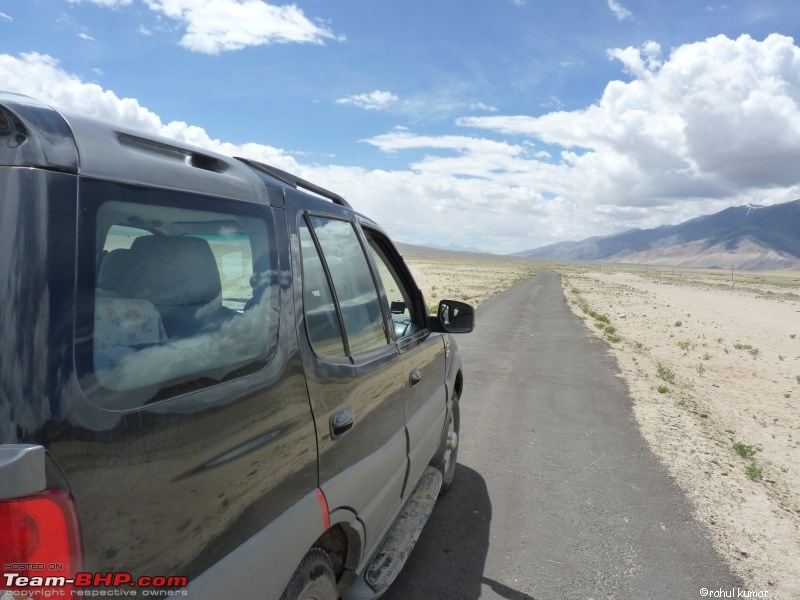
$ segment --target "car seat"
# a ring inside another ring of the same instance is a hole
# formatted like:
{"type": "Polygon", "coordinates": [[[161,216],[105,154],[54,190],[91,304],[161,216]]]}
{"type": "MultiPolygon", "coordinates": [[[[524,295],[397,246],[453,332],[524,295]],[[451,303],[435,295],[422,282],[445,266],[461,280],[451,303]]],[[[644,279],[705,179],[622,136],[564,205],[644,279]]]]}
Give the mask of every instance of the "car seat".
{"type": "Polygon", "coordinates": [[[126,275],[117,284],[117,291],[122,297],[145,299],[152,303],[161,315],[167,335],[170,339],[188,337],[216,328],[225,320],[239,316],[237,312],[222,305],[222,290],[219,272],[214,255],[207,240],[198,237],[174,235],[149,235],[136,238],[125,261],[127,265],[126,275]]]}

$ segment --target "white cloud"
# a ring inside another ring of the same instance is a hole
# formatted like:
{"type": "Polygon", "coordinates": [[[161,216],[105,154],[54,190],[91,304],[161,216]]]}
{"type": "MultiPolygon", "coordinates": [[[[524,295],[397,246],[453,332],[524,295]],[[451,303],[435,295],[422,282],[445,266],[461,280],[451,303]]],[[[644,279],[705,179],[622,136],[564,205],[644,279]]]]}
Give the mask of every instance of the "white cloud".
{"type": "Polygon", "coordinates": [[[395,103],[400,99],[394,94],[388,91],[375,90],[371,92],[353,95],[342,98],[336,100],[336,103],[353,105],[368,110],[383,110],[395,103]]]}
{"type": "Polygon", "coordinates": [[[377,147],[382,151],[391,153],[400,150],[425,148],[434,149],[445,149],[490,154],[496,154],[513,156],[519,154],[523,151],[523,147],[486,139],[463,136],[450,135],[428,136],[416,135],[401,129],[395,129],[393,132],[362,140],[377,147]]]}
{"type": "Polygon", "coordinates": [[[95,41],[94,38],[87,34],[83,32],[81,32],[76,35],[82,39],[88,41],[95,41]]]}
{"type": "Polygon", "coordinates": [[[0,13],[0,21],[7,21],[9,22],[13,21],[12,17],[5,13],[1,12],[0,13]]]}
{"type": "Polygon", "coordinates": [[[150,9],[178,22],[186,27],[186,33],[178,43],[192,51],[209,54],[217,54],[221,51],[239,50],[248,46],[256,46],[277,43],[306,43],[323,44],[326,39],[345,39],[336,36],[328,27],[311,22],[295,4],[277,6],[258,0],[144,0],[150,9]]]}
{"type": "Polygon", "coordinates": [[[632,18],[632,14],[630,10],[621,5],[620,3],[615,0],[607,0],[609,9],[611,10],[619,21],[621,21],[632,18]]]}
{"type": "Polygon", "coordinates": [[[632,82],[611,81],[598,104],[578,111],[557,111],[538,117],[520,115],[461,118],[458,124],[510,134],[528,135],[548,143],[583,152],[565,151],[561,156],[584,191],[573,190],[571,198],[583,198],[587,206],[606,205],[668,207],[681,202],[768,196],[776,190],[800,185],[800,174],[795,167],[800,157],[800,50],[788,36],[772,35],[761,43],[745,35],[735,40],[720,36],[674,49],[667,61],[662,61],[658,45],[649,41],[642,49],[628,48],[609,52],[634,78],[632,82]]]}
{"type": "Polygon", "coordinates": [[[574,111],[557,110],[540,116],[487,115],[458,119],[465,135],[420,135],[403,127],[363,140],[381,152],[392,154],[400,167],[395,171],[334,164],[309,164],[301,154],[257,143],[235,145],[211,138],[203,128],[182,122],[163,123],[160,117],[131,98],[124,98],[64,71],[53,58],[41,54],[0,55],[0,78],[5,88],[27,94],[48,103],[227,154],[248,156],[287,170],[343,195],[360,211],[378,220],[398,241],[455,243],[484,246],[499,251],[514,251],[564,239],[578,239],[635,227],[651,227],[721,210],[731,205],[752,202],[768,204],[800,198],[800,53],[790,37],[774,35],[761,42],[744,36],[734,40],[721,36],[676,48],[664,57],[657,44],[648,42],[644,47],[612,50],[609,54],[630,76],[630,81],[611,81],[596,104],[574,111]]]}
{"type": "Polygon", "coordinates": [[[152,35],[152,31],[151,31],[141,24],[138,29],[138,32],[142,35],[148,36],[152,35]]]}
{"type": "Polygon", "coordinates": [[[246,144],[238,146],[213,139],[201,128],[181,122],[163,123],[158,115],[142,106],[134,98],[122,98],[94,83],[88,83],[62,69],[57,60],[47,55],[35,53],[23,53],[19,58],[0,53],[0,78],[5,89],[30,96],[48,104],[64,109],[78,111],[85,115],[153,134],[169,137],[228,155],[245,152],[254,158],[270,162],[281,168],[293,170],[297,165],[283,150],[258,144],[246,144]]]}
{"type": "Polygon", "coordinates": [[[478,103],[473,103],[470,107],[471,110],[481,110],[489,112],[498,112],[498,110],[495,106],[487,105],[482,102],[476,102],[478,103]]]}

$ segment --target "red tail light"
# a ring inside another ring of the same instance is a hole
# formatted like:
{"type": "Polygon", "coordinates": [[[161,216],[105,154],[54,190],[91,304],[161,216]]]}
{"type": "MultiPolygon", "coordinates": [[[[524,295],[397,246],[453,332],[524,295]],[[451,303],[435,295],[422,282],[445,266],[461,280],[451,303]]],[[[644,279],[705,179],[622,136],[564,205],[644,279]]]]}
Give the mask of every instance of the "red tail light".
{"type": "Polygon", "coordinates": [[[71,589],[70,585],[58,585],[58,578],[71,579],[82,567],[82,552],[75,508],[68,494],[60,490],[52,489],[35,495],[0,501],[0,592],[5,589],[18,589],[35,597],[45,588],[71,589]],[[44,585],[27,588],[8,585],[5,574],[14,573],[27,578],[41,577],[44,585]]]}

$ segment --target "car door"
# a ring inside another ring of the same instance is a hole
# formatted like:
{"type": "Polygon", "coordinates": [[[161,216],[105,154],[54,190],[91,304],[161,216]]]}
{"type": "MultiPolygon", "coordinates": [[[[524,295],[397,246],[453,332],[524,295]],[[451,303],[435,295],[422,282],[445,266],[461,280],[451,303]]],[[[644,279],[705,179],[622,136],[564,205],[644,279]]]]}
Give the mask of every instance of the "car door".
{"type": "Polygon", "coordinates": [[[317,429],[320,486],[331,510],[345,506],[357,513],[365,526],[368,549],[378,542],[399,508],[407,469],[406,442],[404,427],[404,397],[403,366],[397,346],[391,342],[386,327],[386,320],[371,269],[353,221],[347,211],[338,212],[332,207],[325,212],[297,211],[296,234],[302,285],[296,293],[302,307],[298,328],[309,395],[317,429]]]}
{"type": "Polygon", "coordinates": [[[403,361],[404,385],[407,391],[404,404],[404,414],[409,444],[409,477],[404,496],[408,495],[439,447],[447,412],[447,392],[445,383],[446,363],[443,334],[431,332],[428,326],[427,310],[422,296],[402,258],[388,238],[378,230],[362,223],[365,239],[385,293],[386,303],[391,311],[392,333],[403,361]]]}

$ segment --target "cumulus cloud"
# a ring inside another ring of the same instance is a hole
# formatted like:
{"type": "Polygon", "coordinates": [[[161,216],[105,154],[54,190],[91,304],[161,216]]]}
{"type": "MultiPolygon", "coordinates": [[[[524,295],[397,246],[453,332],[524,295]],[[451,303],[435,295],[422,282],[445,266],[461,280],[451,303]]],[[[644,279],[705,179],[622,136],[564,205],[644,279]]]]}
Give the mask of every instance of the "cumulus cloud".
{"type": "Polygon", "coordinates": [[[674,205],[675,199],[726,199],[748,194],[757,195],[800,184],[800,174],[794,166],[800,158],[800,50],[788,36],[771,35],[761,43],[745,35],[735,40],[722,36],[677,48],[663,61],[658,44],[650,41],[641,48],[614,49],[609,52],[633,78],[631,82],[611,81],[598,104],[576,111],[557,111],[538,117],[520,115],[461,118],[458,124],[510,134],[526,135],[567,149],[561,156],[585,182],[601,186],[593,192],[584,192],[587,202],[620,205],[655,206],[674,205]]]}
{"type": "Polygon", "coordinates": [[[42,54],[0,55],[0,76],[5,88],[25,93],[49,103],[226,154],[250,157],[289,171],[344,195],[357,209],[373,217],[399,241],[457,243],[501,251],[514,251],[556,241],[676,222],[745,202],[772,203],[800,198],[800,50],[789,37],[773,35],[760,42],[744,35],[736,40],[721,36],[675,48],[666,56],[657,43],[608,51],[627,80],[609,81],[598,103],[574,111],[554,110],[540,116],[495,114],[459,118],[463,135],[422,135],[400,127],[362,141],[397,161],[397,170],[369,169],[343,164],[314,164],[298,153],[257,143],[235,145],[211,138],[202,127],[181,122],[166,123],[135,99],[122,97],[64,71],[54,59],[42,54]]]}
{"type": "Polygon", "coordinates": [[[277,43],[304,43],[323,44],[326,39],[344,39],[322,24],[313,22],[306,17],[301,9],[294,4],[277,6],[258,0],[144,0],[150,9],[186,27],[186,33],[178,43],[192,51],[209,54],[217,54],[221,51],[239,50],[248,46],[256,46],[277,43]]]}
{"type": "Polygon", "coordinates": [[[619,21],[621,21],[632,18],[632,14],[630,10],[625,7],[615,0],[607,0],[609,9],[611,10],[619,21]]]}
{"type": "Polygon", "coordinates": [[[399,101],[399,99],[396,95],[388,91],[375,90],[371,92],[353,95],[342,98],[336,100],[336,103],[353,105],[368,110],[382,110],[399,101]]]}
{"type": "Polygon", "coordinates": [[[252,158],[269,162],[281,168],[293,170],[298,164],[281,149],[258,144],[233,145],[210,137],[202,128],[181,122],[163,123],[159,116],[141,105],[135,98],[122,98],[94,83],[85,82],[80,78],[63,70],[56,59],[48,55],[36,53],[25,53],[17,57],[0,53],[0,77],[6,90],[24,94],[61,109],[79,112],[85,115],[148,133],[164,136],[229,155],[245,153],[252,158]]]}

